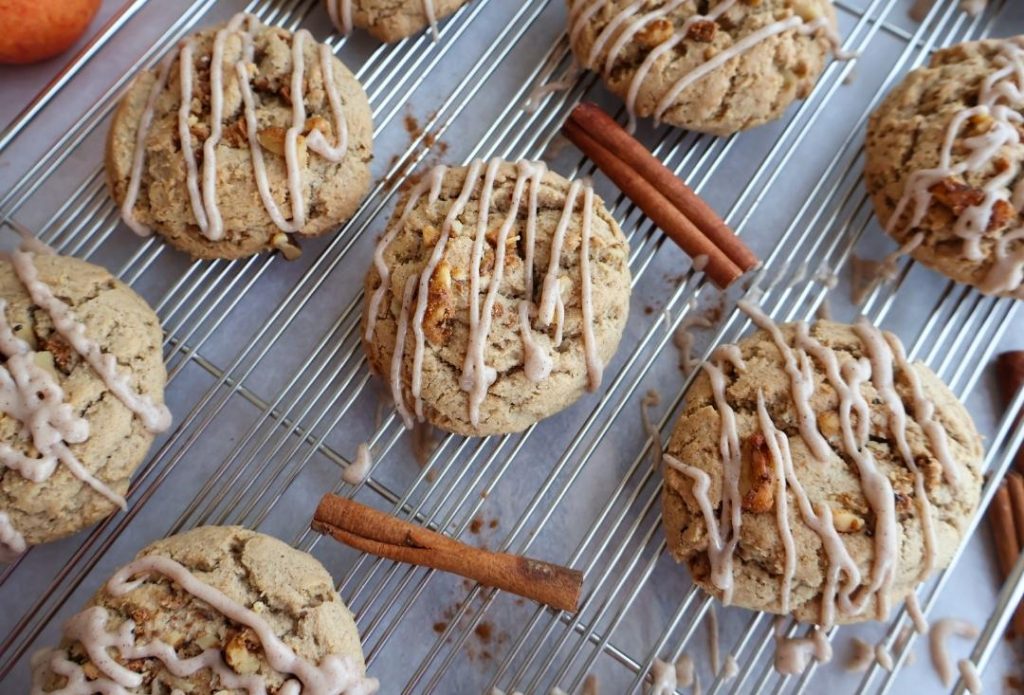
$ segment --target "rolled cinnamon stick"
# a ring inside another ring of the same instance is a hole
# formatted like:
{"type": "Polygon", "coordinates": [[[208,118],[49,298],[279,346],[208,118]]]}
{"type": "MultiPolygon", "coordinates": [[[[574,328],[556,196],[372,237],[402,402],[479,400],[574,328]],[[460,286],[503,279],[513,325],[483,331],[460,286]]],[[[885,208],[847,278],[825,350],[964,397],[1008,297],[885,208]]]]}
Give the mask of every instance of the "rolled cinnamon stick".
{"type": "MultiPolygon", "coordinates": [[[[1018,545],[1024,545],[1024,477],[1019,473],[1011,471],[1007,474],[1006,483],[1010,498],[1010,502],[1018,545]]],[[[1016,635],[1024,637],[1024,603],[1018,605],[1012,625],[1016,635]]]]}
{"type": "Polygon", "coordinates": [[[438,569],[472,579],[482,584],[503,590],[567,611],[577,610],[583,579],[581,572],[545,562],[511,554],[492,552],[470,546],[343,497],[327,494],[320,501],[311,524],[313,530],[326,534],[358,550],[397,561],[438,569]]]}
{"type": "MultiPolygon", "coordinates": [[[[997,358],[996,366],[999,386],[1005,408],[1008,407],[1019,390],[1024,383],[1024,350],[1002,352],[997,358]]],[[[1015,465],[1019,471],[1024,472],[1024,446],[1017,453],[1015,465]]]]}
{"type": "Polygon", "coordinates": [[[614,153],[625,163],[650,183],[659,191],[741,270],[746,271],[756,266],[759,262],[753,252],[743,243],[714,210],[642,144],[597,105],[589,102],[581,102],[571,113],[570,118],[604,147],[614,153]]]}
{"type": "MultiPolygon", "coordinates": [[[[988,514],[996,552],[997,564],[1001,574],[1005,579],[1010,573],[1021,552],[1021,548],[1016,531],[1011,497],[1007,483],[1005,481],[1000,484],[992,501],[988,514]]],[[[1016,635],[1024,634],[1018,628],[1016,614],[1011,624],[1016,635]]]]}
{"type": "Polygon", "coordinates": [[[569,119],[563,126],[563,133],[601,169],[649,218],[693,259],[703,255],[709,258],[704,271],[715,285],[724,289],[742,275],[743,271],[732,261],[660,192],[614,153],[596,140],[576,123],[569,119]]]}

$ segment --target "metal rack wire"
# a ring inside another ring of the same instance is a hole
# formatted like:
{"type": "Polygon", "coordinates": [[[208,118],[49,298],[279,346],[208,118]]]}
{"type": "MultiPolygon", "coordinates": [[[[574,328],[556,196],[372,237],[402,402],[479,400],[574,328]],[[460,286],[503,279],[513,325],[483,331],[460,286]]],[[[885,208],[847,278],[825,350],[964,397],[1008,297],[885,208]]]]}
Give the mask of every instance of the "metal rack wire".
{"type": "MultiPolygon", "coordinates": [[[[519,108],[533,88],[562,73],[570,59],[564,39],[555,40],[537,62],[524,47],[562,17],[559,0],[475,0],[442,25],[438,43],[426,36],[362,51],[344,38],[330,39],[336,51],[354,55],[374,112],[375,138],[397,127],[408,94],[417,94],[437,71],[456,70],[457,77],[409,141],[398,148],[352,222],[290,266],[273,257],[187,264],[154,240],[127,243],[98,167],[75,171],[71,155],[96,140],[134,70],[153,64],[185,34],[218,9],[212,0],[191,0],[164,34],[94,101],[78,122],[0,198],[0,223],[33,217],[41,237],[64,253],[100,260],[150,296],[164,324],[171,398],[187,383],[193,396],[173,403],[178,422],[135,475],[127,513],[110,518],[72,541],[34,550],[0,576],[0,681],[3,692],[26,690],[28,653],[53,639],[59,624],[115,565],[138,549],[127,537],[141,527],[156,536],[207,523],[239,523],[275,533],[316,554],[335,572],[343,596],[356,613],[371,672],[387,668],[386,692],[461,692],[493,686],[526,692],[577,691],[587,673],[599,669],[613,692],[637,692],[656,658],[675,658],[688,649],[713,602],[688,585],[662,588],[683,574],[667,560],[659,524],[659,476],[648,460],[652,443],[641,438],[633,421],[641,392],[655,384],[677,383],[657,426],[669,433],[689,381],[676,376],[671,334],[695,305],[715,301],[716,291],[684,265],[645,216],[596,177],[630,241],[635,296],[659,296],[659,311],[636,311],[602,393],[558,417],[558,428],[541,423],[518,435],[483,439],[443,436],[423,468],[410,467],[401,422],[390,412],[373,422],[377,397],[365,367],[358,334],[362,273],[372,239],[411,168],[436,155],[429,144],[483,122],[459,157],[552,157],[566,174],[596,175],[588,163],[552,146],[565,115],[581,97],[603,97],[593,76],[582,76],[570,90],[550,96],[531,114],[519,108]],[[517,603],[496,591],[469,585],[456,589],[440,574],[343,551],[306,530],[312,498],[331,488],[466,539],[476,518],[500,504],[503,532],[490,541],[505,551],[528,552],[542,544],[550,558],[586,570],[583,607],[574,616],[517,603]],[[466,663],[481,625],[513,614],[505,644],[491,646],[497,657],[483,665],[466,663]],[[366,439],[376,459],[366,484],[346,487],[338,476],[356,442],[366,439]],[[514,91],[481,116],[489,84],[515,67],[514,91]],[[653,602],[670,607],[637,639],[636,614],[653,602]],[[456,600],[435,634],[427,628],[445,591],[456,600]],[[575,487],[586,483],[598,490],[584,510],[572,500],[575,487]],[[153,509],[178,494],[173,524],[153,509]],[[47,194],[57,179],[69,183],[57,206],[47,194]],[[537,463],[530,454],[539,444],[558,455],[537,463]],[[451,66],[455,50],[469,50],[476,60],[451,66]]],[[[855,68],[852,64],[831,63],[811,96],[775,126],[724,140],[666,129],[643,133],[655,153],[724,211],[731,226],[766,249],[762,307],[777,320],[807,319],[838,294],[814,279],[800,281],[807,258],[836,273],[845,268],[873,222],[860,182],[861,137],[868,112],[900,76],[939,46],[991,34],[1010,4],[996,1],[976,19],[959,12],[955,2],[938,2],[920,25],[901,21],[906,5],[898,0],[838,0],[846,49],[886,55],[869,97],[831,117],[855,68]],[[814,133],[835,128],[838,135],[823,155],[808,152],[814,133]],[[774,195],[794,182],[801,187],[786,210],[774,195]],[[751,164],[737,177],[729,166],[740,159],[751,164]]],[[[960,397],[972,395],[995,344],[1014,323],[1017,305],[943,282],[904,260],[896,281],[873,291],[860,309],[876,323],[898,322],[911,357],[929,363],[960,397]],[[916,321],[903,315],[901,305],[922,288],[935,298],[931,312],[916,321]]],[[[736,637],[724,647],[744,665],[738,679],[711,683],[711,692],[816,691],[824,670],[812,666],[797,678],[781,678],[771,669],[769,616],[732,610],[736,637]]],[[[109,41],[145,11],[146,0],[133,0],[0,137],[0,156],[39,121],[109,41]]],[[[981,668],[991,660],[1014,598],[1024,592],[1020,562],[1016,579],[1000,595],[971,656],[981,668]]],[[[1008,415],[990,437],[984,507],[1024,436],[1008,415]]],[[[244,9],[286,28],[322,21],[312,0],[252,0],[244,9]]],[[[705,347],[739,337],[749,326],[730,302],[705,347]]],[[[859,692],[888,692],[900,673],[871,668],[854,687],[859,692]]],[[[912,641],[896,643],[908,620],[900,610],[884,635],[898,666],[906,660],[912,641]]],[[[924,610],[931,611],[963,555],[958,554],[952,567],[920,590],[924,610]]],[[[1010,413],[1024,407],[1020,392],[1010,413]]]]}

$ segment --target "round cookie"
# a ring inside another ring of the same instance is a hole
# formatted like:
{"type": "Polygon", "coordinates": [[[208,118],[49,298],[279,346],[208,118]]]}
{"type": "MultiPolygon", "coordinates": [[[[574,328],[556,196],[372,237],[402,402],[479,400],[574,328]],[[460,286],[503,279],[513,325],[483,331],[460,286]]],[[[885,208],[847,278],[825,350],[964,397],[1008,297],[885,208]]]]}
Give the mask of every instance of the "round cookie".
{"type": "Polygon", "coordinates": [[[158,70],[144,72],[133,82],[115,114],[108,136],[106,166],[110,189],[126,223],[141,235],[154,230],[173,246],[197,258],[240,258],[275,249],[290,259],[300,254],[299,240],[332,231],[352,216],[369,188],[372,151],[372,116],[364,91],[348,69],[304,29],[293,34],[281,28],[262,26],[251,16],[237,15],[227,26],[203,30],[181,44],[183,48],[158,70]],[[296,84],[302,89],[301,113],[296,114],[296,84]],[[219,76],[211,54],[222,50],[219,76]],[[190,92],[190,107],[182,108],[183,94],[190,92]],[[212,112],[221,109],[220,128],[212,112]],[[302,204],[292,209],[298,193],[302,204]],[[136,150],[141,130],[142,151],[136,150]]]}
{"type": "Polygon", "coordinates": [[[33,657],[33,692],[61,692],[77,679],[87,679],[96,689],[121,687],[128,693],[182,692],[195,693],[285,692],[302,683],[304,691],[316,677],[324,677],[334,693],[376,693],[378,681],[366,677],[359,635],[352,615],[337,594],[331,576],[316,559],[276,539],[241,527],[203,527],[150,544],[103,586],[83,611],[66,622],[60,647],[42,651],[33,657]],[[94,658],[102,650],[103,660],[94,658]]]}
{"type": "Polygon", "coordinates": [[[934,569],[945,567],[963,538],[963,531],[979,502],[983,446],[969,414],[949,390],[923,363],[908,364],[898,340],[863,321],[854,326],[824,321],[776,326],[761,313],[751,312],[761,329],[733,346],[719,348],[688,391],[686,405],[666,448],[663,513],[669,549],[677,560],[687,565],[695,583],[716,597],[746,608],[796,616],[798,620],[829,625],[884,617],[890,604],[901,600],[934,569]],[[732,510],[739,507],[739,536],[734,533],[732,510]]]}
{"type": "Polygon", "coordinates": [[[578,64],[601,74],[608,88],[626,101],[632,123],[637,116],[715,135],[727,135],[777,119],[793,101],[808,96],[822,70],[831,46],[837,44],[835,11],[829,0],[723,0],[708,3],[689,0],[635,2],[631,0],[570,0],[569,33],[571,46],[578,64]]]}
{"type": "Polygon", "coordinates": [[[62,538],[114,512],[128,488],[130,477],[145,456],[156,432],[167,427],[170,419],[162,403],[166,374],[162,358],[162,333],[158,318],[142,298],[104,269],[73,258],[40,254],[35,256],[18,251],[11,262],[0,262],[0,299],[3,303],[0,325],[0,348],[6,360],[0,370],[0,463],[0,522],[0,558],[9,560],[24,547],[62,538]],[[114,369],[123,383],[106,380],[67,336],[67,331],[36,292],[31,296],[22,274],[34,268],[47,291],[72,310],[87,339],[98,347],[104,359],[116,358],[114,369]],[[126,397],[149,403],[126,403],[126,397]]]}
{"type": "Polygon", "coordinates": [[[470,1],[467,0],[383,0],[323,0],[333,23],[340,32],[349,33],[353,26],[363,29],[379,40],[392,43],[417,33],[428,27],[436,28],[436,24],[470,1]]]}
{"type": "Polygon", "coordinates": [[[964,43],[937,51],[928,65],[909,73],[872,114],[867,129],[865,179],[877,214],[885,230],[919,262],[959,282],[969,284],[988,294],[1024,298],[1024,214],[1020,170],[1024,160],[1024,144],[1019,121],[1024,114],[1024,102],[1014,95],[1020,87],[1015,78],[1024,67],[1024,36],[1007,39],[964,43]]]}
{"type": "Polygon", "coordinates": [[[409,427],[416,415],[449,432],[479,436],[520,431],[566,407],[600,383],[602,366],[613,356],[627,320],[630,291],[628,245],[616,222],[589,188],[547,171],[543,164],[530,162],[507,163],[494,160],[457,168],[437,167],[401,198],[366,277],[365,344],[370,367],[390,381],[392,394],[409,427]],[[473,304],[474,268],[478,268],[475,313],[473,304]]]}

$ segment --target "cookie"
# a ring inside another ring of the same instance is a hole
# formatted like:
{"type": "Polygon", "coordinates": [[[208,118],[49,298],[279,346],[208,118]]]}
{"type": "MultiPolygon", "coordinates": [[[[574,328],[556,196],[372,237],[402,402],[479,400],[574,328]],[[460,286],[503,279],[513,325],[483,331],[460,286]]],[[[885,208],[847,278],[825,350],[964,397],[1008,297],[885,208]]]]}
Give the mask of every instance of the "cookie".
{"type": "Polygon", "coordinates": [[[476,161],[467,167],[433,169],[403,196],[375,252],[366,280],[365,345],[371,368],[390,382],[393,398],[408,427],[415,417],[451,432],[481,436],[519,431],[559,411],[600,385],[603,367],[615,351],[627,319],[630,290],[627,243],[614,219],[589,187],[547,171],[541,162],[476,161]]]}
{"type": "Polygon", "coordinates": [[[28,546],[58,539],[88,526],[123,506],[131,475],[147,453],[155,434],[170,426],[170,415],[163,403],[166,374],[162,358],[162,331],[157,317],[143,299],[104,269],[70,257],[16,251],[0,265],[0,350],[5,358],[0,373],[0,558],[7,562],[28,546]]]}
{"type": "Polygon", "coordinates": [[[276,539],[241,527],[201,527],[151,544],[106,583],[83,610],[65,623],[60,647],[44,650],[33,657],[33,693],[85,692],[81,686],[88,682],[89,692],[157,693],[330,692],[352,695],[377,692],[377,679],[367,678],[359,636],[353,617],[334,589],[332,577],[316,559],[276,539]]]}
{"type": "Polygon", "coordinates": [[[953,279],[994,295],[1024,298],[1024,181],[1019,173],[1024,160],[1024,99],[1020,99],[1018,76],[1024,69],[1024,36],[1007,39],[964,43],[935,52],[929,64],[912,72],[887,96],[870,118],[867,130],[865,180],[877,214],[886,232],[919,262],[953,279]]]}
{"type": "Polygon", "coordinates": [[[743,305],[761,329],[736,344],[719,347],[689,390],[685,407],[666,448],[663,513],[669,548],[676,560],[687,565],[696,584],[727,603],[826,625],[885,618],[893,602],[901,601],[934,571],[948,565],[980,500],[983,446],[970,416],[945,385],[922,363],[909,363],[898,339],[862,320],[853,326],[825,321],[778,326],[754,307],[743,305]]]}
{"type": "Polygon", "coordinates": [[[225,26],[204,30],[189,38],[157,70],[144,72],[133,82],[116,112],[108,135],[106,166],[110,189],[127,225],[142,236],[157,231],[169,244],[197,258],[240,258],[275,249],[291,260],[300,253],[299,240],[332,231],[353,216],[369,187],[372,150],[372,118],[366,95],[350,71],[304,29],[293,34],[281,28],[261,26],[253,16],[239,14],[225,26]]]}
{"type": "Polygon", "coordinates": [[[345,34],[349,34],[354,26],[365,30],[379,40],[390,43],[398,41],[421,31],[429,26],[436,36],[438,22],[452,14],[470,0],[325,0],[325,5],[334,26],[345,34]]]}
{"type": "Polygon", "coordinates": [[[822,70],[830,49],[838,45],[835,11],[829,0],[762,0],[721,0],[717,2],[635,0],[569,0],[569,42],[579,65],[601,74],[608,88],[625,100],[632,128],[637,116],[715,135],[726,135],[763,124],[780,116],[793,101],[808,96],[822,70]]]}

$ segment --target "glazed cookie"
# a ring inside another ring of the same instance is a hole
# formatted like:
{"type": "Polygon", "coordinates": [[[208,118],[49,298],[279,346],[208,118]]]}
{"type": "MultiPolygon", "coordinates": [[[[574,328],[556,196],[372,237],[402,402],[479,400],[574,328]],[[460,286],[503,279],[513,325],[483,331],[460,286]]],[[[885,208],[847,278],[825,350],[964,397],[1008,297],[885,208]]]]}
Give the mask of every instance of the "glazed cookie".
{"type": "Polygon", "coordinates": [[[183,42],[180,50],[155,71],[142,73],[132,84],[117,110],[108,137],[106,167],[111,191],[126,224],[142,236],[154,229],[173,246],[197,258],[239,258],[274,249],[290,259],[300,254],[299,240],[332,231],[352,216],[369,188],[372,145],[371,113],[364,91],[348,69],[304,29],[293,34],[280,28],[263,26],[252,16],[239,14],[223,27],[202,31],[183,42]]]}
{"type": "Polygon", "coordinates": [[[404,195],[379,245],[366,280],[365,343],[371,369],[390,380],[392,395],[408,427],[415,416],[454,433],[479,436],[520,431],[572,404],[587,390],[599,387],[604,363],[614,354],[627,318],[630,289],[627,243],[618,226],[589,186],[567,180],[535,162],[476,161],[468,167],[433,169],[404,195]]]}
{"type": "Polygon", "coordinates": [[[975,286],[984,293],[1024,299],[1024,178],[1020,175],[1024,156],[1024,101],[1020,76],[1024,70],[1024,37],[961,44],[935,52],[929,65],[911,72],[885,99],[871,117],[867,131],[865,181],[884,229],[901,244],[901,251],[952,279],[975,286]]]}
{"type": "Polygon", "coordinates": [[[830,48],[837,45],[835,12],[829,0],[714,0],[708,2],[693,0],[568,0],[570,45],[579,64],[602,75],[609,89],[625,100],[632,128],[637,116],[715,135],[726,135],[777,119],[794,100],[807,96],[821,73],[830,48]]]}
{"type": "Polygon", "coordinates": [[[102,268],[72,258],[17,251],[0,264],[0,350],[4,357],[0,376],[0,561],[9,561],[28,546],[65,537],[124,507],[130,476],[144,458],[156,433],[170,426],[170,415],[163,403],[166,374],[162,358],[162,332],[157,317],[144,300],[102,268]]]}
{"type": "Polygon", "coordinates": [[[898,339],[863,320],[852,326],[824,321],[777,326],[754,306],[742,306],[761,329],[738,344],[719,347],[689,390],[686,405],[666,449],[663,512],[668,544],[675,558],[688,566],[695,583],[724,602],[826,625],[885,618],[892,603],[902,601],[918,583],[949,563],[979,502],[983,445],[969,415],[945,385],[922,363],[909,363],[898,339]]]}
{"type": "Polygon", "coordinates": [[[366,677],[360,640],[353,617],[336,592],[331,576],[316,559],[270,537],[238,527],[203,527],[153,543],[139,553],[136,559],[115,573],[84,609],[65,623],[61,645],[33,656],[33,693],[111,692],[144,693],[239,693],[246,692],[370,694],[378,690],[377,680],[366,677]]]}
{"type": "Polygon", "coordinates": [[[324,0],[329,15],[336,28],[346,34],[350,33],[354,26],[364,29],[374,37],[385,42],[395,42],[421,31],[429,26],[436,35],[438,22],[452,14],[470,0],[324,0]]]}

